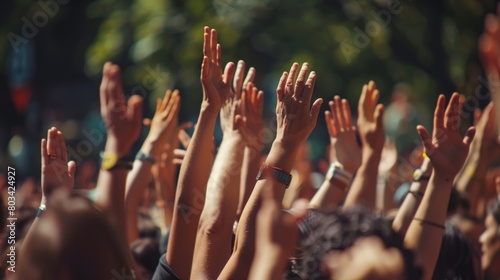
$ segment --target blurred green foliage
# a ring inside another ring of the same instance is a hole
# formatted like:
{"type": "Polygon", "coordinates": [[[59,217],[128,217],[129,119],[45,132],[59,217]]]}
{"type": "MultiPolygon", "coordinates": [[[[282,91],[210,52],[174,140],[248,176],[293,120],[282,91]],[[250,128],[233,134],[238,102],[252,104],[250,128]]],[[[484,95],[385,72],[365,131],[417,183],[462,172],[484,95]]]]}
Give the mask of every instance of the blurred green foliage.
{"type": "MultiPolygon", "coordinates": [[[[87,112],[89,107],[97,108],[98,96],[84,88],[78,93],[67,94],[61,89],[57,94],[49,90],[61,84],[85,84],[97,90],[102,66],[108,59],[122,66],[126,95],[141,93],[147,100],[146,116],[151,116],[154,102],[169,88],[181,89],[182,100],[181,119],[195,120],[201,100],[200,67],[202,58],[203,26],[217,28],[223,51],[223,62],[242,60],[257,69],[256,85],[265,91],[268,126],[272,127],[271,117],[275,102],[275,87],[282,72],[288,70],[292,62],[308,62],[318,74],[314,97],[322,97],[327,101],[337,94],[350,100],[354,113],[362,84],[374,79],[382,94],[382,103],[389,104],[394,85],[404,82],[412,88],[410,96],[419,113],[429,115],[439,92],[449,96],[454,90],[469,96],[486,91],[480,80],[484,76],[477,52],[477,40],[483,29],[483,21],[486,14],[495,10],[495,0],[444,0],[440,1],[424,0],[417,1],[407,0],[211,0],[89,0],[85,1],[72,1],[60,6],[60,10],[36,35],[37,60],[34,85],[41,107],[54,106],[66,111],[66,115],[77,119],[87,112]]],[[[35,12],[41,10],[37,1],[20,0],[6,4],[1,33],[15,32],[20,35],[23,16],[31,19],[35,12]]],[[[319,117],[318,126],[311,138],[313,142],[327,142],[323,118],[319,117]]],[[[0,36],[0,63],[6,65],[10,48],[7,36],[0,36]]],[[[312,146],[315,158],[323,152],[321,144],[319,149],[312,146]]],[[[481,100],[479,106],[484,106],[487,100],[481,100]]]]}
{"type": "Polygon", "coordinates": [[[449,94],[456,89],[468,95],[478,82],[477,77],[481,74],[477,53],[477,38],[482,29],[482,20],[486,12],[493,10],[494,1],[437,1],[383,0],[375,1],[361,0],[349,1],[249,0],[180,1],[168,0],[98,0],[88,6],[87,13],[90,18],[99,18],[103,20],[95,40],[87,50],[85,68],[88,75],[98,75],[104,62],[111,59],[118,60],[127,66],[125,70],[126,80],[136,85],[150,74],[145,66],[159,69],[163,76],[161,86],[154,87],[152,98],[162,94],[166,86],[180,88],[183,92],[183,101],[191,112],[196,111],[200,94],[199,73],[202,51],[203,26],[208,25],[218,30],[225,62],[242,59],[257,69],[258,79],[268,94],[274,94],[273,87],[277,78],[294,61],[308,61],[318,74],[316,96],[330,99],[335,93],[356,101],[363,83],[371,79],[376,81],[387,103],[393,85],[399,82],[408,82],[413,88],[412,97],[425,106],[430,106],[434,103],[436,94],[442,92],[449,94]],[[365,47],[355,43],[356,30],[362,31],[369,40],[365,47]],[[382,16],[377,22],[376,13],[382,16]]]}

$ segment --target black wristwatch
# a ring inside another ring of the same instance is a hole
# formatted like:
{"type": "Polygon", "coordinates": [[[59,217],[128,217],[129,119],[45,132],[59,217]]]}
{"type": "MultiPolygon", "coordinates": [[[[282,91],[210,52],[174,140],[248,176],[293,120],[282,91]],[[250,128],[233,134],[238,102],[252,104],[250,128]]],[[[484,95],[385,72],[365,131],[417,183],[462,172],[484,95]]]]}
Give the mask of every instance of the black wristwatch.
{"type": "Polygon", "coordinates": [[[268,174],[270,175],[279,182],[285,185],[285,188],[288,188],[290,184],[292,179],[292,175],[290,173],[286,172],[283,170],[274,166],[262,165],[257,175],[256,180],[260,180],[265,178],[268,174]]]}

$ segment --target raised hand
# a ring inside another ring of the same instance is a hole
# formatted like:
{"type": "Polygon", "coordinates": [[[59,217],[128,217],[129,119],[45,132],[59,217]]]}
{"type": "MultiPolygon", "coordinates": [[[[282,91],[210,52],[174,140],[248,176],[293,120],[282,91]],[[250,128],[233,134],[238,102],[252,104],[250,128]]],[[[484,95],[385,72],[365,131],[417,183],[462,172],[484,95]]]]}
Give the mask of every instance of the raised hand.
{"type": "Polygon", "coordinates": [[[325,118],[330,138],[330,163],[333,163],[337,161],[343,165],[344,169],[352,174],[358,169],[361,164],[361,149],[357,143],[356,134],[356,126],[353,125],[351,112],[349,102],[345,99],[341,100],[340,96],[335,96],[333,101],[329,101],[330,111],[325,111],[325,118]]]}
{"type": "Polygon", "coordinates": [[[473,156],[479,156],[480,161],[483,167],[487,169],[490,164],[496,159],[498,158],[500,150],[499,139],[495,135],[495,131],[497,122],[495,118],[493,107],[493,102],[491,102],[482,112],[478,109],[476,110],[475,115],[475,121],[476,133],[474,139],[471,144],[471,153],[476,153],[478,154],[473,156]]]}
{"type": "Polygon", "coordinates": [[[208,110],[212,112],[219,112],[221,107],[231,94],[231,83],[236,70],[233,62],[229,62],[226,66],[223,74],[222,75],[221,54],[221,46],[217,42],[217,34],[216,30],[205,26],[204,31],[203,60],[202,64],[201,77],[200,77],[203,89],[203,95],[202,110],[208,110]]]}
{"type": "Polygon", "coordinates": [[[76,167],[75,161],[67,161],[67,150],[62,132],[57,130],[54,126],[48,130],[47,139],[41,139],[41,176],[42,198],[42,204],[46,204],[47,197],[56,189],[61,189],[71,190],[74,185],[74,178],[76,167]]]}
{"type": "Polygon", "coordinates": [[[173,138],[177,139],[177,137],[173,137],[178,130],[178,114],[180,106],[180,100],[179,91],[177,90],[172,91],[168,90],[165,95],[163,100],[158,99],[155,114],[151,122],[151,128],[145,142],[152,146],[152,153],[155,154],[161,151],[163,146],[173,138]]]}
{"type": "Polygon", "coordinates": [[[460,113],[461,109],[459,105],[459,93],[454,93],[451,98],[445,112],[445,95],[439,95],[434,114],[434,125],[432,138],[426,129],[422,125],[417,126],[417,130],[422,140],[426,153],[429,157],[434,167],[434,171],[441,176],[445,175],[447,179],[452,180],[460,170],[468,154],[470,144],[474,137],[475,131],[474,126],[468,129],[464,138],[460,134],[459,128],[460,126],[460,113]]]}
{"type": "Polygon", "coordinates": [[[221,117],[221,127],[224,135],[231,135],[236,134],[247,138],[248,136],[246,126],[245,109],[242,107],[245,105],[242,98],[244,93],[247,89],[247,85],[251,84],[255,76],[255,68],[250,68],[244,83],[243,81],[245,70],[245,62],[241,60],[238,63],[234,76],[233,85],[233,89],[229,88],[228,94],[225,101],[222,105],[220,117],[221,117]]]}
{"type": "MultiPolygon", "coordinates": [[[[479,42],[479,50],[485,69],[491,94],[491,97],[494,103],[496,120],[500,118],[500,4],[497,8],[497,15],[492,14],[486,15],[484,32],[481,36],[479,42]]],[[[497,123],[496,127],[497,131],[500,129],[500,123],[497,123]]]]}
{"type": "Polygon", "coordinates": [[[140,134],[142,121],[142,98],[137,95],[133,95],[126,103],[124,96],[121,80],[120,70],[118,66],[108,62],[104,66],[103,73],[103,77],[100,88],[100,93],[101,115],[106,125],[108,138],[106,144],[107,150],[115,152],[119,154],[128,154],[129,150],[140,134]]]}
{"type": "Polygon", "coordinates": [[[308,137],[316,125],[318,115],[323,99],[316,99],[310,110],[310,102],[312,97],[316,76],[314,71],[310,72],[306,81],[306,76],[309,70],[309,65],[306,63],[303,64],[301,69],[297,76],[299,64],[295,62],[290,69],[290,73],[284,72],[279,82],[277,89],[277,104],[276,108],[277,122],[277,130],[276,141],[292,148],[298,148],[308,137]]]}
{"type": "Polygon", "coordinates": [[[252,82],[248,82],[242,94],[242,114],[244,117],[244,126],[242,126],[244,137],[247,143],[247,146],[255,149],[259,149],[263,145],[264,139],[263,130],[264,126],[263,117],[263,91],[259,91],[257,87],[254,86],[252,82]]]}
{"type": "Polygon", "coordinates": [[[374,82],[370,81],[367,85],[364,84],[358,105],[358,128],[364,150],[380,154],[383,148],[385,140],[385,136],[383,126],[383,114],[384,108],[382,104],[377,104],[380,94],[374,82]]]}
{"type": "Polygon", "coordinates": [[[307,211],[308,202],[302,199],[295,202],[293,207],[289,214],[281,211],[281,207],[274,197],[273,191],[269,190],[272,186],[265,186],[265,189],[262,196],[262,203],[257,215],[256,246],[256,252],[252,266],[249,279],[276,279],[281,278],[283,271],[284,273],[286,263],[295,250],[299,235],[299,231],[296,223],[306,215],[307,211]]]}

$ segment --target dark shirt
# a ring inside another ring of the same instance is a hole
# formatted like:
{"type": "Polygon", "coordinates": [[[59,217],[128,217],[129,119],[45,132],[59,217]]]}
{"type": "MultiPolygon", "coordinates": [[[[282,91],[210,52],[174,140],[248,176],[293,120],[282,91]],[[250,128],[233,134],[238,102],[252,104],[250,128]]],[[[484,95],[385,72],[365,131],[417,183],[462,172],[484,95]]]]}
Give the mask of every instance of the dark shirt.
{"type": "Polygon", "coordinates": [[[159,264],[158,265],[153,276],[152,280],[181,280],[169,266],[166,260],[166,254],[163,254],[160,258],[159,264]]]}

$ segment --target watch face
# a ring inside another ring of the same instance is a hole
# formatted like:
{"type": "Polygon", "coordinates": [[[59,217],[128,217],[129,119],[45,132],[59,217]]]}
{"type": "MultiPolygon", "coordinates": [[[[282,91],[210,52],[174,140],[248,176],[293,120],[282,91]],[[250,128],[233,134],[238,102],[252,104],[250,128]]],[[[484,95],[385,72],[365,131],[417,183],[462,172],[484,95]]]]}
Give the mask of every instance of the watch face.
{"type": "Polygon", "coordinates": [[[118,161],[118,156],[117,154],[109,153],[104,153],[102,159],[101,167],[106,170],[108,170],[115,166],[118,161]]]}

